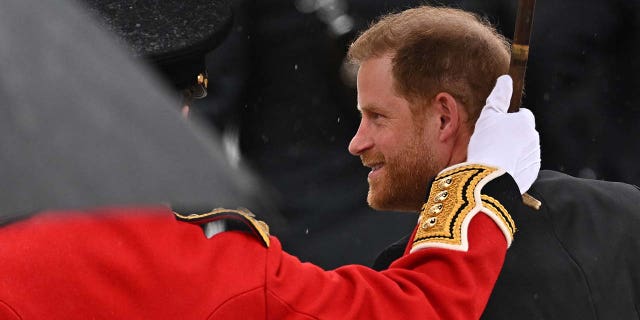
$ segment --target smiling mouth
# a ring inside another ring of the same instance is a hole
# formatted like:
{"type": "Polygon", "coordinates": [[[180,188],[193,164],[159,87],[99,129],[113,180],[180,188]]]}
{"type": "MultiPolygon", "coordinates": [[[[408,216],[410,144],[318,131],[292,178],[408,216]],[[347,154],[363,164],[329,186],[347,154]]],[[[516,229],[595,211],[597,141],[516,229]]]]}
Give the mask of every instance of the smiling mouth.
{"type": "Polygon", "coordinates": [[[369,168],[371,169],[369,173],[369,175],[370,175],[376,172],[381,169],[384,165],[383,163],[374,163],[370,164],[364,164],[364,166],[369,168]]]}
{"type": "Polygon", "coordinates": [[[384,167],[385,163],[384,158],[380,153],[380,155],[374,154],[370,154],[372,155],[361,155],[361,161],[363,166],[366,167],[370,168],[370,171],[368,177],[370,178],[378,173],[384,167]]]}

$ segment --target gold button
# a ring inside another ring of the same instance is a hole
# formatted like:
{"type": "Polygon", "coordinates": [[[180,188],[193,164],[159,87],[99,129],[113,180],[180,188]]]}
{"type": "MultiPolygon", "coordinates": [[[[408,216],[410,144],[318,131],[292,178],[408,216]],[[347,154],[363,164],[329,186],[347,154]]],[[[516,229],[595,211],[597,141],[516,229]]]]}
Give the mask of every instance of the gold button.
{"type": "Polygon", "coordinates": [[[436,224],[437,220],[437,218],[435,217],[431,217],[422,224],[422,229],[428,229],[432,227],[436,224]]]}
{"type": "Polygon", "coordinates": [[[439,187],[442,189],[449,187],[452,183],[453,181],[452,177],[447,177],[439,182],[439,187]]]}
{"type": "Polygon", "coordinates": [[[432,214],[438,214],[442,211],[443,207],[443,205],[442,203],[438,203],[438,204],[433,205],[430,210],[432,214]]]}
{"type": "Polygon", "coordinates": [[[438,202],[444,201],[448,196],[448,191],[445,190],[445,191],[440,192],[436,197],[435,201],[438,202]]]}

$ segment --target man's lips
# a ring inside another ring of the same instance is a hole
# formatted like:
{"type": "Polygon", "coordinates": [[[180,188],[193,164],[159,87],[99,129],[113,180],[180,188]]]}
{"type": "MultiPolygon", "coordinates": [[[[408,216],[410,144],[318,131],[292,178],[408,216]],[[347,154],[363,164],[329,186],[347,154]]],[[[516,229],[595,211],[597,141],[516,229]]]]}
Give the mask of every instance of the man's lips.
{"type": "Polygon", "coordinates": [[[372,178],[374,176],[383,168],[384,164],[382,163],[373,163],[369,164],[364,164],[364,166],[369,167],[371,170],[368,175],[368,178],[372,178]]]}

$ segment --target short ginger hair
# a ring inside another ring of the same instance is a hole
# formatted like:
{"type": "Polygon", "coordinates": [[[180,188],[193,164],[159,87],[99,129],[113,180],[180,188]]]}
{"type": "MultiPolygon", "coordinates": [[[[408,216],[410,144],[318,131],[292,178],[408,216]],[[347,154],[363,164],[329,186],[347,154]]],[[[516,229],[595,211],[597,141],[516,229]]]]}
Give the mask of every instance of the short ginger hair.
{"type": "Polygon", "coordinates": [[[464,106],[472,123],[476,120],[498,77],[508,72],[510,56],[510,44],[487,20],[475,14],[454,8],[422,6],[382,17],[356,39],[349,48],[348,55],[351,62],[357,65],[366,60],[390,54],[392,58],[392,72],[394,79],[394,91],[415,105],[424,105],[431,100],[440,92],[447,92],[464,106]]]}

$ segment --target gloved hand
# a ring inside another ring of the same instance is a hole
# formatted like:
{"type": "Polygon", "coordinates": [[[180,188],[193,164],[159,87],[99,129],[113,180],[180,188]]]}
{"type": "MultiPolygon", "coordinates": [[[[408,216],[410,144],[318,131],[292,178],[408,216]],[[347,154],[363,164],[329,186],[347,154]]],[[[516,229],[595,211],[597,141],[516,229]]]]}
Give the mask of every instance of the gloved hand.
{"type": "Polygon", "coordinates": [[[516,113],[507,113],[512,93],[512,79],[507,74],[499,77],[476,123],[474,132],[471,137],[468,148],[467,162],[483,164],[498,167],[506,171],[513,177],[517,184],[521,194],[525,194],[537,177],[541,163],[539,135],[535,128],[535,119],[532,113],[527,109],[522,108],[516,113]]]}

